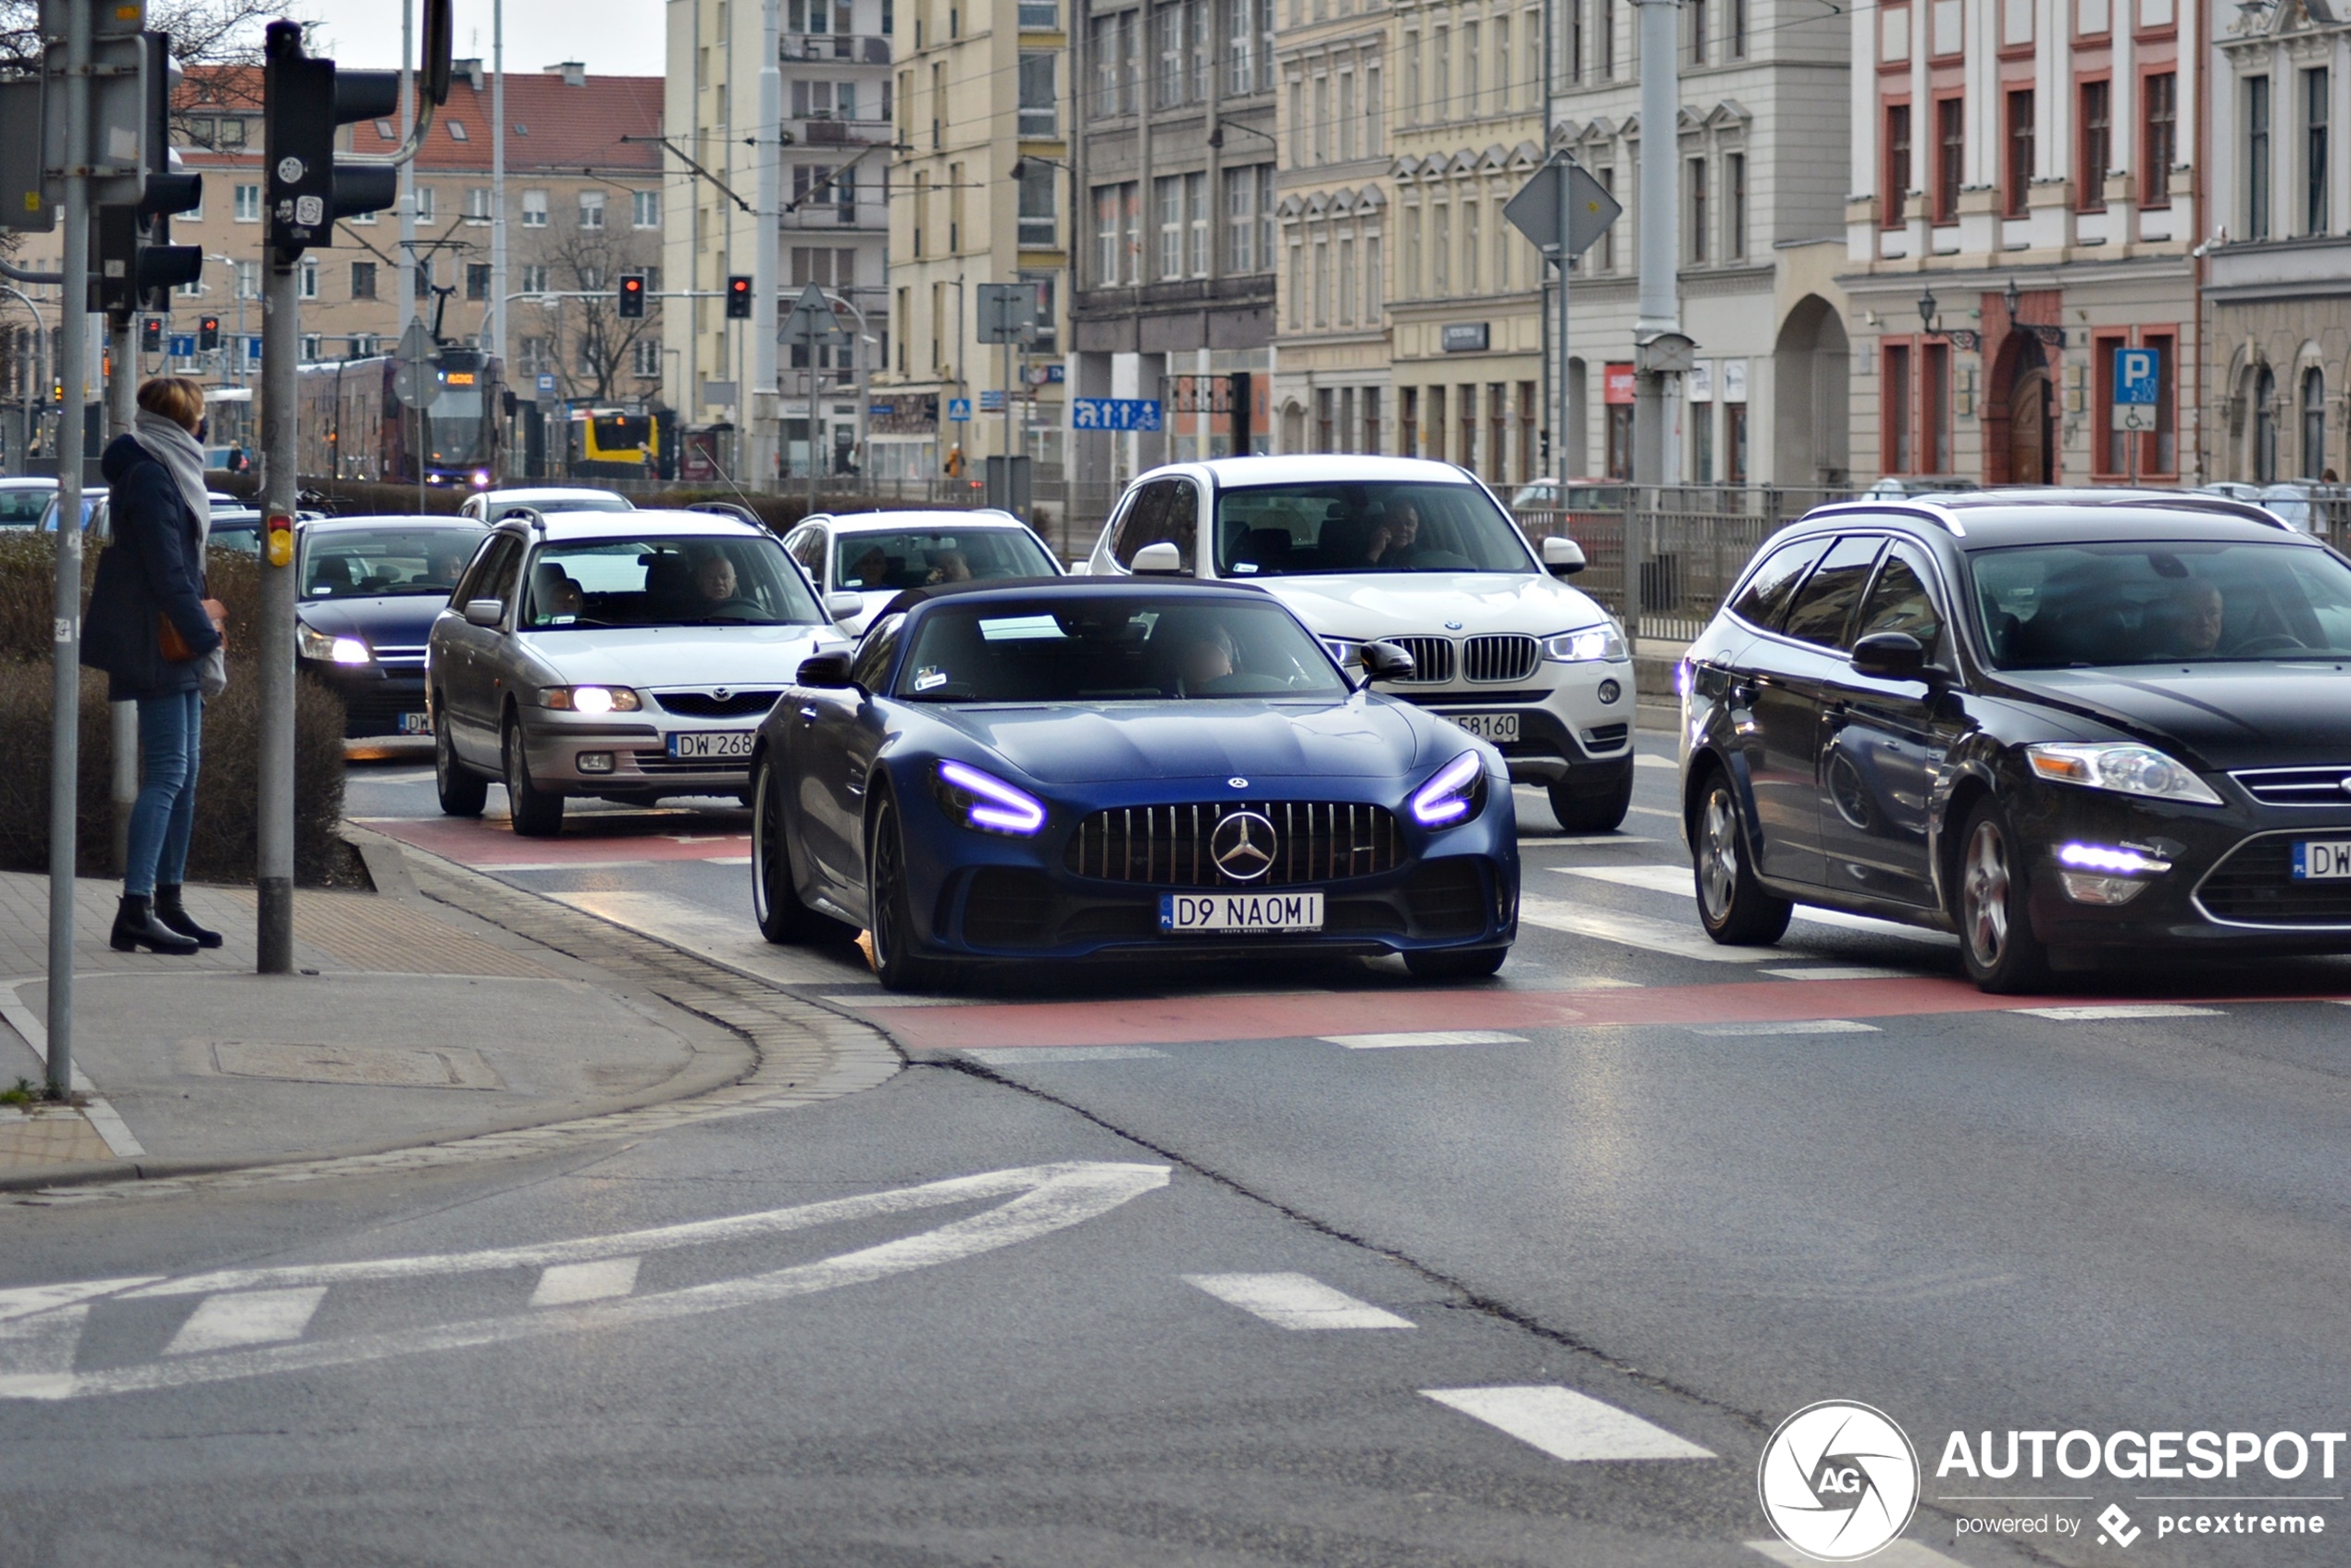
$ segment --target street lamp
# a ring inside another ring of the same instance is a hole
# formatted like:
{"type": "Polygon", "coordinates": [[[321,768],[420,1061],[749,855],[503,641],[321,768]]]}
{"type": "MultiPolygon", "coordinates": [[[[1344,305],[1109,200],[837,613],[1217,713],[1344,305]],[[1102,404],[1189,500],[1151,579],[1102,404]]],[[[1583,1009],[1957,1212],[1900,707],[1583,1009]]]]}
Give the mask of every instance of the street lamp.
{"type": "Polygon", "coordinates": [[[1918,302],[1918,309],[1925,335],[1932,336],[1936,334],[1935,319],[1937,312],[1937,303],[1929,284],[1923,291],[1918,302]]]}

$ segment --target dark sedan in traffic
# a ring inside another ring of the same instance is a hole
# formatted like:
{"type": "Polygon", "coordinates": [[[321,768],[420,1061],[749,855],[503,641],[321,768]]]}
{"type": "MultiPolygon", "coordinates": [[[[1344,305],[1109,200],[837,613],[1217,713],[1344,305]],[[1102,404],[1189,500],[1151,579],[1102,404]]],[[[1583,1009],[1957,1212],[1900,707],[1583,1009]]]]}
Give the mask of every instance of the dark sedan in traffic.
{"type": "MultiPolygon", "coordinates": [[[[919,989],[982,961],[1399,953],[1416,976],[1450,978],[1494,973],[1515,938],[1518,877],[1514,815],[1506,765],[1497,749],[1425,710],[1361,689],[1286,607],[1259,590],[1166,579],[1061,579],[909,590],[884,606],[853,653],[811,657],[762,726],[753,758],[753,905],[764,934],[777,941],[825,940],[868,927],[884,985],[919,989]]],[[[1374,643],[1374,675],[1410,674],[1408,654],[1374,643]]]]}
{"type": "Polygon", "coordinates": [[[297,564],[297,653],[301,667],[343,697],[350,738],[430,735],[424,669],[428,632],[461,573],[488,532],[484,525],[464,517],[389,516],[309,521],[300,528],[297,564]]]}
{"type": "Polygon", "coordinates": [[[1767,543],[1686,659],[1681,734],[1684,817],[1703,925],[1722,943],[1775,942],[1798,902],[1957,931],[1969,974],[1993,992],[2035,989],[2054,968],[2171,952],[2351,952],[2351,563],[2253,505],[2166,492],[2032,491],[1855,503],[1819,508],[1767,543]]]}

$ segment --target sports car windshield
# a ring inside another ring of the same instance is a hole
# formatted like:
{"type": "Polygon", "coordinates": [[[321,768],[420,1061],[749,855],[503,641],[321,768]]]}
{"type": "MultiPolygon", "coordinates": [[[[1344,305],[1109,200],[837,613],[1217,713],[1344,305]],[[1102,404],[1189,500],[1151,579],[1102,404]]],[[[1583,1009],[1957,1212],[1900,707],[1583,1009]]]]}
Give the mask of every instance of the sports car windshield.
{"type": "Polygon", "coordinates": [[[1223,575],[1257,576],[1412,571],[1535,573],[1535,561],[1514,525],[1480,488],[1467,484],[1335,481],[1225,489],[1219,497],[1216,520],[1217,568],[1223,575]]]}
{"type": "Polygon", "coordinates": [[[896,693],[905,700],[943,703],[1061,703],[1281,698],[1344,699],[1350,692],[1323,648],[1284,611],[1272,605],[1119,598],[934,605],[923,617],[902,670],[896,693]]]}
{"type": "Polygon", "coordinates": [[[2351,567],[2326,551],[2283,543],[2164,541],[2040,545],[1984,551],[1972,556],[1976,604],[1985,644],[1996,665],[2010,670],[2225,661],[2276,661],[2351,656],[2351,567]]]}
{"type": "Polygon", "coordinates": [[[772,537],[646,537],[544,545],[531,562],[521,625],[529,630],[683,625],[830,624],[772,537]]]}

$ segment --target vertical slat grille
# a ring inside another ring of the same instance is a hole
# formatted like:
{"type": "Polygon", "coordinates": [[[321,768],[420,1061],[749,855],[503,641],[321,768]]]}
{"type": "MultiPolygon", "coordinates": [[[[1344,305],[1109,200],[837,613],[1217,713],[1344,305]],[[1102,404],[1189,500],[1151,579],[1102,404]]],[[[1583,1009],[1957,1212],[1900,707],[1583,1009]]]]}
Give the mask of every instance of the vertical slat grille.
{"type": "Polygon", "coordinates": [[[1466,639],[1463,647],[1463,674],[1470,682],[1501,682],[1525,679],[1533,672],[1540,653],[1535,638],[1519,635],[1480,635],[1466,639]]]}
{"type": "Polygon", "coordinates": [[[1394,816],[1385,807],[1362,803],[1265,802],[1258,803],[1200,803],[1113,809],[1090,815],[1080,823],[1065,852],[1065,865],[1075,875],[1117,881],[1178,887],[1275,887],[1378,875],[1397,868],[1403,861],[1402,835],[1394,816]],[[1273,825],[1280,839],[1272,870],[1265,877],[1244,882],[1223,875],[1209,850],[1216,826],[1226,813],[1254,811],[1273,825]]]}
{"type": "Polygon", "coordinates": [[[1449,681],[1453,678],[1454,662],[1454,647],[1451,640],[1434,636],[1398,636],[1379,639],[1400,647],[1412,655],[1416,670],[1406,684],[1421,684],[1449,681]]]}

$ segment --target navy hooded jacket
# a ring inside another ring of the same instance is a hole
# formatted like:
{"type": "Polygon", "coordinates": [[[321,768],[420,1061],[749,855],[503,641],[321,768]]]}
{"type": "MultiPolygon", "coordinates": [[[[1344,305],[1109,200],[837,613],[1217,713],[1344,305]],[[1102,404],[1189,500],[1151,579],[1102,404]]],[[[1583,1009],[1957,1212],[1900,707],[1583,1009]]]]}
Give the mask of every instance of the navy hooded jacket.
{"type": "Polygon", "coordinates": [[[127,434],[111,442],[103,455],[102,471],[109,485],[109,524],[113,541],[100,556],[81,644],[81,663],[109,672],[111,699],[122,702],[198,690],[203,654],[220,644],[221,637],[204,610],[203,522],[191,513],[168,472],[127,434]],[[172,663],[162,658],[158,628],[158,616],[168,616],[196,657],[172,663]]]}

